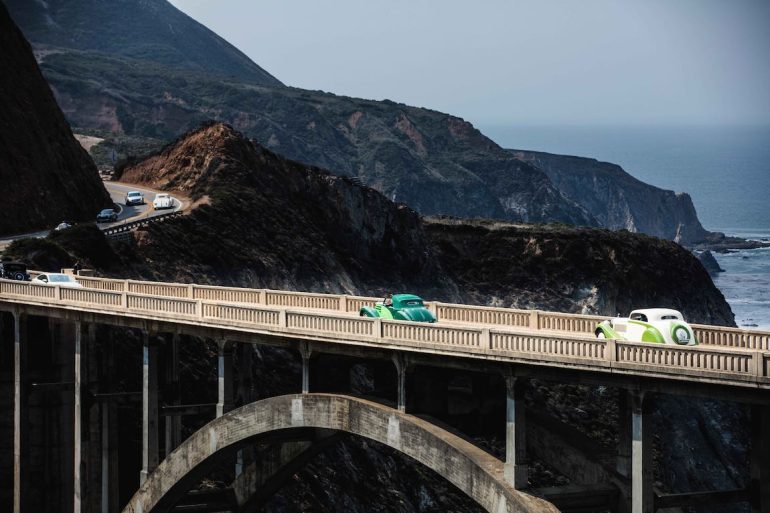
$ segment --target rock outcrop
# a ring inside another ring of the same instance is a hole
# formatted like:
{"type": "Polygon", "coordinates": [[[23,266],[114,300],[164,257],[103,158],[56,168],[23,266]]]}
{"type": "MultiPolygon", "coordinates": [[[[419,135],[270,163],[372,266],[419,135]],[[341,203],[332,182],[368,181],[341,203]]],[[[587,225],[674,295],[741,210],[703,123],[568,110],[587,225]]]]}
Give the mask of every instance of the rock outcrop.
{"type": "Polygon", "coordinates": [[[521,150],[510,150],[516,157],[543,170],[558,189],[571,199],[583,206],[600,222],[601,226],[612,229],[620,229],[652,235],[690,246],[705,241],[711,234],[701,225],[689,195],[661,189],[640,181],[629,174],[617,165],[588,158],[568,156],[521,150]]]}
{"type": "Polygon", "coordinates": [[[75,139],[34,59],[31,48],[20,31],[15,25],[4,6],[0,4],[0,107],[0,181],[4,185],[0,189],[0,201],[3,206],[3,214],[0,220],[0,234],[12,234],[50,227],[62,220],[92,220],[100,208],[111,204],[109,197],[100,180],[94,163],[75,139]]]}

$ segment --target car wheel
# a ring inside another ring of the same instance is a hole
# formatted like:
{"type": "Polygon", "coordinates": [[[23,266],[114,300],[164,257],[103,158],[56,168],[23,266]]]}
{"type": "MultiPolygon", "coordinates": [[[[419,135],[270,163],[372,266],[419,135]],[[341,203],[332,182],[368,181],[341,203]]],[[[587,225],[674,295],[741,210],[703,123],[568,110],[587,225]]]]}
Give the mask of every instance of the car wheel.
{"type": "Polygon", "coordinates": [[[604,339],[606,338],[604,333],[603,331],[599,331],[596,335],[598,339],[604,339]]]}
{"type": "Polygon", "coordinates": [[[20,281],[24,281],[25,275],[20,272],[18,272],[13,275],[13,279],[16,280],[20,281]]]}

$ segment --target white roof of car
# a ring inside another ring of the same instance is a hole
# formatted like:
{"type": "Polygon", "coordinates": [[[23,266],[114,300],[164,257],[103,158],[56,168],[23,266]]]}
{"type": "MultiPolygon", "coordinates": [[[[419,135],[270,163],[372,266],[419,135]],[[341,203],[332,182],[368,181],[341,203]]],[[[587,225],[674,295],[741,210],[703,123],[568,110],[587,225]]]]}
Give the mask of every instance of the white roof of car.
{"type": "Polygon", "coordinates": [[[679,319],[683,319],[682,315],[679,311],[671,309],[661,308],[651,308],[649,309],[641,309],[632,311],[631,314],[637,313],[641,313],[647,316],[648,320],[657,320],[666,317],[674,316],[679,319]]]}
{"type": "Polygon", "coordinates": [[[165,198],[169,196],[167,193],[158,193],[157,195],[156,193],[156,198],[165,198]]]}

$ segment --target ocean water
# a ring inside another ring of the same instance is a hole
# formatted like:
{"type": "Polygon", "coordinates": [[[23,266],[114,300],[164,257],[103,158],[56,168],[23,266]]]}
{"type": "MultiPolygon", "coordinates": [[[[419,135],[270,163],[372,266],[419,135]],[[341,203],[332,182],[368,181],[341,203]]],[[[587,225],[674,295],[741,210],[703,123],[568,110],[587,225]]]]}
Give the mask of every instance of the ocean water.
{"type": "MultiPolygon", "coordinates": [[[[770,240],[770,126],[625,127],[619,126],[588,127],[584,126],[480,126],[480,130],[504,147],[589,157],[621,165],[627,172],[643,181],[665,189],[690,193],[700,220],[706,229],[746,238],[770,240]]],[[[714,255],[724,271],[715,280],[736,315],[738,325],[757,327],[770,330],[770,248],[739,251],[714,255]]]]}

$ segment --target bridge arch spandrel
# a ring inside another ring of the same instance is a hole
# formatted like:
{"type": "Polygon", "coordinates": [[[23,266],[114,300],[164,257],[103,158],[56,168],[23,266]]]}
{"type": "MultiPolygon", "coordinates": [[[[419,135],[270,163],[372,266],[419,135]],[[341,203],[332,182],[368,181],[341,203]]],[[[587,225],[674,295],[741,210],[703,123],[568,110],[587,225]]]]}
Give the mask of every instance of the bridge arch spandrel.
{"type": "Polygon", "coordinates": [[[185,483],[194,472],[220,453],[232,450],[251,440],[274,433],[313,428],[338,430],[374,440],[389,446],[429,467],[469,496],[489,513],[558,513],[557,509],[550,503],[513,489],[504,480],[502,462],[466,441],[426,421],[380,404],[352,397],[326,394],[305,394],[274,397],[246,405],[212,421],[191,436],[165,459],[138,490],[124,509],[124,513],[157,513],[173,505],[172,496],[184,493],[189,482],[185,483]]]}

